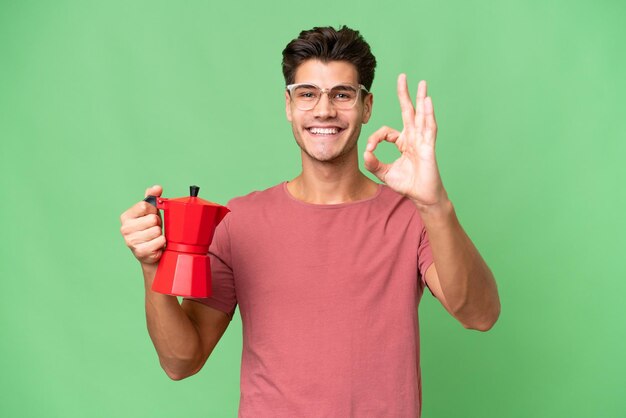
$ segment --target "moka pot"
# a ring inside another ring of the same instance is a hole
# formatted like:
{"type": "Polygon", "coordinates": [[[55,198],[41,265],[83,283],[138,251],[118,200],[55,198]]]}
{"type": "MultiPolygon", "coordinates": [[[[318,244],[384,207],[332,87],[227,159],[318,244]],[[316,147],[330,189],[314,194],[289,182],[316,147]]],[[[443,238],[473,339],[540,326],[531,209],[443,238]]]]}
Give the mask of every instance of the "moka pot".
{"type": "Polygon", "coordinates": [[[205,298],[211,296],[211,270],[208,252],[216,227],[229,211],[226,207],[198,198],[199,186],[190,186],[190,196],[170,199],[156,196],[148,196],[145,200],[163,211],[166,246],[159,262],[156,275],[151,290],[165,294],[187,297],[205,298]]]}

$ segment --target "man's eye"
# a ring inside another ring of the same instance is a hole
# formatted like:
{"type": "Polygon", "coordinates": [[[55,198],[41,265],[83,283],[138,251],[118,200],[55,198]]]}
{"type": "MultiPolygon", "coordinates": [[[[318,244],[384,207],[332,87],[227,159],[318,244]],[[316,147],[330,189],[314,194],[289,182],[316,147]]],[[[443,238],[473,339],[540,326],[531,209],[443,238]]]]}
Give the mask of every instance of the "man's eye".
{"type": "Polygon", "coordinates": [[[298,98],[307,99],[313,99],[317,98],[318,92],[312,89],[297,89],[296,91],[296,95],[298,98]]]}
{"type": "Polygon", "coordinates": [[[333,92],[333,96],[334,100],[343,101],[349,101],[355,98],[355,92],[349,89],[343,89],[341,90],[336,90],[333,92]]]}

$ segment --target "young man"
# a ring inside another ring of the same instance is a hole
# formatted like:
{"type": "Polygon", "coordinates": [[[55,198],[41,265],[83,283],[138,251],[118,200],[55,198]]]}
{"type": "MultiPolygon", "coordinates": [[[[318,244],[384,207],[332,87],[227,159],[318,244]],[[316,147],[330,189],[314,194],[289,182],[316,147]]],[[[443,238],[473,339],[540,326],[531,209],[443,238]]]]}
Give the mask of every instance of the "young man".
{"type": "MultiPolygon", "coordinates": [[[[426,285],[448,311],[467,328],[487,331],[499,317],[500,305],[493,275],[458,222],[440,178],[435,157],[436,126],[432,103],[423,80],[419,84],[415,106],[411,103],[404,74],[397,79],[404,128],[401,132],[384,126],[369,138],[364,157],[366,167],[385,184],[373,183],[358,168],[357,142],[362,124],[367,123],[374,103],[370,90],[376,62],[360,33],[344,27],[337,31],[330,27],[304,31],[283,50],[286,114],[301,152],[302,171],[294,180],[229,201],[231,212],[218,227],[210,250],[213,278],[213,295],[210,299],[177,301],[175,297],[153,293],[150,288],[165,241],[156,209],[142,201],[123,213],[121,232],[144,271],[148,328],[165,372],[175,381],[198,373],[227,327],[238,304],[243,325],[240,417],[416,417],[421,411],[418,304],[426,285]],[[393,142],[402,154],[394,163],[384,165],[373,153],[381,141],[393,142]]],[[[145,194],[160,195],[161,187],[153,186],[145,194]]]]}

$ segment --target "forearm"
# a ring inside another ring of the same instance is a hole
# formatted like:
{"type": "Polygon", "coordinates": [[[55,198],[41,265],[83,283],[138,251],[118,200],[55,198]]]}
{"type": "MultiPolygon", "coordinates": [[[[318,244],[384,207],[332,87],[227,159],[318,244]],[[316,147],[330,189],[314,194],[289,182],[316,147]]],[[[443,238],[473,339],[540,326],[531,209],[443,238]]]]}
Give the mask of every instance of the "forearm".
{"type": "Polygon", "coordinates": [[[500,303],[496,284],[493,274],[460,224],[456,216],[453,205],[446,198],[442,204],[426,208],[418,206],[427,231],[440,284],[448,309],[465,327],[484,331],[492,327],[500,314],[500,303]]]}
{"type": "Polygon", "coordinates": [[[161,366],[170,378],[178,380],[196,373],[202,366],[206,359],[202,352],[202,347],[199,334],[194,324],[179,303],[177,297],[158,293],[150,290],[156,273],[156,265],[142,265],[145,285],[145,305],[147,325],[149,334],[157,352],[161,366]]]}

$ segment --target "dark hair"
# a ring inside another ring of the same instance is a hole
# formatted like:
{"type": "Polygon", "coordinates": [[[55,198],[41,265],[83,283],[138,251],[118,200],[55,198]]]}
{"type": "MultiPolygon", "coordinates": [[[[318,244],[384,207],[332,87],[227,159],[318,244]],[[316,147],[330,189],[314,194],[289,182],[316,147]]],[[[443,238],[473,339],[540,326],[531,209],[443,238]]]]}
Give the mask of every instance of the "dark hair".
{"type": "Polygon", "coordinates": [[[359,83],[363,85],[369,90],[373,82],[376,64],[376,60],[368,44],[358,32],[343,25],[339,30],[329,27],[317,27],[300,33],[299,37],[291,41],[283,51],[282,69],[286,84],[293,84],[297,68],[304,62],[311,59],[319,60],[324,63],[335,61],[345,61],[354,65],[358,73],[359,83]]]}

